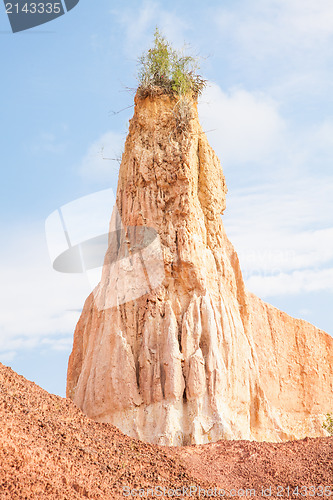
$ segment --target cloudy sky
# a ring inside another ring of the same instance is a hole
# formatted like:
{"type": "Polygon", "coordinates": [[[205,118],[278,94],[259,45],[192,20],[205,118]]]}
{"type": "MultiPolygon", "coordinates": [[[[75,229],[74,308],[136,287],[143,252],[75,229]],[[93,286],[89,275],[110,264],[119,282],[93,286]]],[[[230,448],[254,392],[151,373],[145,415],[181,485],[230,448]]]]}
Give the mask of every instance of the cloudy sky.
{"type": "Polygon", "coordinates": [[[296,317],[300,317],[333,334],[333,4],[331,0],[245,0],[163,2],[130,0],[89,2],[81,0],[76,8],[51,23],[22,33],[11,34],[4,7],[0,5],[1,99],[1,157],[0,336],[0,361],[52,392],[64,395],[67,363],[76,321],[91,287],[85,275],[58,273],[52,269],[49,251],[54,258],[57,248],[45,237],[45,222],[56,209],[83,197],[103,190],[95,211],[88,207],[87,215],[96,214],[104,207],[103,217],[97,217],[99,226],[107,225],[111,204],[105,194],[116,188],[118,164],[133,108],[133,90],[136,86],[137,57],[149,46],[156,24],[178,49],[189,43],[193,53],[201,56],[201,72],[210,82],[200,102],[201,121],[211,143],[221,160],[229,189],[224,221],[228,235],[238,251],[247,287],[266,300],[296,317]]]}

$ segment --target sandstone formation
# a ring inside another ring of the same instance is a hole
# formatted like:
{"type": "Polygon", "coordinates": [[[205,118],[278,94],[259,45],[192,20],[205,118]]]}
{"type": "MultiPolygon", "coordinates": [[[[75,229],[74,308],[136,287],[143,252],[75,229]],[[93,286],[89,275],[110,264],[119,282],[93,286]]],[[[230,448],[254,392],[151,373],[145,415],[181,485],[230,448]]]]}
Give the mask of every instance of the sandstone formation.
{"type": "Polygon", "coordinates": [[[224,230],[221,216],[225,208],[227,190],[222,168],[199,123],[196,102],[192,103],[191,117],[187,124],[183,122],[174,98],[162,94],[154,97],[135,98],[135,112],[130,124],[119,174],[116,204],[110,226],[110,246],[105,258],[101,282],[87,300],[75,332],[73,350],[69,360],[67,394],[88,416],[98,421],[112,423],[129,435],[152,443],[175,445],[208,443],[222,438],[277,441],[324,435],[321,425],[324,414],[333,409],[333,338],[306,322],[294,319],[251,294],[245,288],[237,255],[224,230]],[[134,247],[145,248],[143,227],[152,229],[158,235],[148,248],[145,270],[136,275],[139,261],[134,247]]]}

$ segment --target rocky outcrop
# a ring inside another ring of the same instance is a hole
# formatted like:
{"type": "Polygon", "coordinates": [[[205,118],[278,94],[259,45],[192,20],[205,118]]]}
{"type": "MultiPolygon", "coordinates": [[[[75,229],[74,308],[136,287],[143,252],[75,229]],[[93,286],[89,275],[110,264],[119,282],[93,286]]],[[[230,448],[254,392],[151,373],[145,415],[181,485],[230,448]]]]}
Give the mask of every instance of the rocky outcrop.
{"type": "Polygon", "coordinates": [[[75,332],[73,350],[69,360],[67,394],[91,419],[114,424],[127,434],[152,443],[176,445],[214,441],[221,439],[250,439],[275,441],[322,435],[322,416],[333,408],[333,338],[308,323],[292,318],[250,294],[245,288],[236,252],[225,234],[221,216],[225,208],[226,184],[220,163],[200,126],[195,101],[191,110],[192,116],[188,122],[182,122],[176,100],[165,94],[153,98],[135,99],[135,112],[130,124],[119,174],[116,205],[111,219],[109,249],[106,255],[101,282],[87,300],[75,332]],[[149,228],[157,236],[147,243],[143,227],[149,228]]]}

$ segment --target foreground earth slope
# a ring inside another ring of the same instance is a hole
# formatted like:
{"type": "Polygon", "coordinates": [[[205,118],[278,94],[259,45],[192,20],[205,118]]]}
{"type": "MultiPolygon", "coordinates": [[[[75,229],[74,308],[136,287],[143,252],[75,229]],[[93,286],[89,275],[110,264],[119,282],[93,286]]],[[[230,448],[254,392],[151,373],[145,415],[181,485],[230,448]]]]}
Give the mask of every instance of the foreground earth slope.
{"type": "Polygon", "coordinates": [[[333,409],[333,338],[306,322],[295,319],[262,301],[246,290],[236,252],[226,236],[221,216],[226,206],[226,186],[222,168],[199,123],[196,102],[192,103],[190,120],[184,125],[174,98],[163,94],[153,97],[135,98],[135,111],[131,121],[120,168],[116,204],[110,224],[110,244],[105,259],[101,282],[86,302],[75,332],[73,349],[69,362],[66,393],[91,419],[116,425],[126,434],[145,441],[165,445],[202,444],[222,438],[277,441],[324,435],[321,425],[323,415],[333,409]],[[147,253],[141,252],[141,258],[145,259],[145,271],[141,276],[136,273],[140,263],[134,251],[127,260],[129,242],[133,251],[146,238],[140,228],[149,228],[158,235],[147,253]],[[140,287],[146,278],[148,289],[140,295],[140,287]]]}
{"type": "Polygon", "coordinates": [[[71,499],[123,499],[124,486],[135,490],[162,487],[167,489],[162,498],[169,498],[168,491],[172,489],[192,486],[191,498],[199,498],[199,487],[206,491],[215,488],[222,489],[224,498],[244,498],[244,490],[251,488],[255,493],[252,497],[262,497],[262,490],[271,487],[271,498],[292,498],[290,491],[299,486],[299,493],[293,498],[328,496],[328,489],[323,496],[323,488],[327,487],[333,493],[333,438],[307,438],[303,440],[281,443],[262,443],[246,441],[222,441],[206,445],[168,448],[144,443],[124,435],[112,425],[95,422],[86,417],[70,400],[51,395],[0,363],[0,498],[8,500],[29,499],[52,500],[71,499]]]}
{"type": "Polygon", "coordinates": [[[156,485],[169,488],[192,484],[200,484],[194,479],[189,477],[179,458],[168,454],[166,450],[128,438],[112,425],[96,423],[88,418],[69,400],[48,393],[33,383],[28,381],[0,363],[0,499],[80,499],[84,498],[101,499],[112,499],[123,498],[123,486],[147,488],[156,485]]]}

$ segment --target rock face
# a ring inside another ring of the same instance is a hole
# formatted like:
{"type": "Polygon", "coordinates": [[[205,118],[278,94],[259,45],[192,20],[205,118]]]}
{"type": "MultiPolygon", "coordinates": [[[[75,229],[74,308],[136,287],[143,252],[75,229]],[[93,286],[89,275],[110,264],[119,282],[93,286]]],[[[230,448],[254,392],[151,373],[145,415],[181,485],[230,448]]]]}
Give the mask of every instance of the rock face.
{"type": "Polygon", "coordinates": [[[245,289],[237,255],[224,230],[221,216],[225,208],[226,184],[220,163],[199,124],[196,103],[192,104],[192,116],[185,128],[174,99],[164,94],[153,98],[135,99],[135,112],[130,124],[119,174],[117,202],[110,225],[110,246],[105,259],[101,282],[87,300],[75,332],[73,350],[69,360],[67,394],[88,416],[98,421],[112,423],[128,435],[153,443],[169,445],[200,444],[225,438],[276,441],[324,435],[321,425],[324,414],[333,410],[333,338],[306,322],[293,318],[260,300],[245,289]],[[136,266],[135,254],[126,260],[128,240],[139,242],[125,228],[152,228],[158,235],[148,257],[149,266],[145,276],[151,284],[143,295],[135,292],[142,284],[142,277],[136,281],[131,273],[136,266]],[[161,272],[158,262],[161,257],[164,276],[157,287],[152,285],[153,276],[161,272]],[[127,289],[115,271],[115,259],[119,276],[128,274],[127,289]]]}

